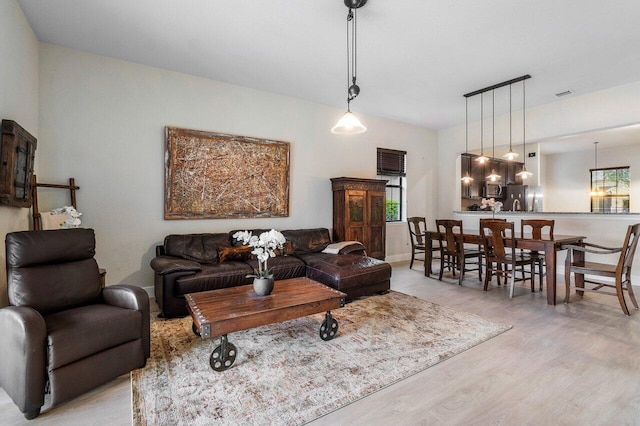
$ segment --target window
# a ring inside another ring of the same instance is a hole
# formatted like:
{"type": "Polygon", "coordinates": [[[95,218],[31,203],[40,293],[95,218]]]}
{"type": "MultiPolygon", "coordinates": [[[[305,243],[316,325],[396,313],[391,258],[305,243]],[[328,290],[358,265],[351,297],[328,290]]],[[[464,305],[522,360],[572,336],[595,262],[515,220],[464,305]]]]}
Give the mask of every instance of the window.
{"type": "Polygon", "coordinates": [[[377,148],[377,178],[387,180],[386,189],[386,222],[393,222],[405,220],[406,216],[406,151],[401,151],[382,148],[377,148]]]}
{"type": "Polygon", "coordinates": [[[591,177],[591,212],[604,213],[629,213],[630,195],[629,191],[630,185],[630,171],[628,166],[624,167],[590,169],[591,177]]]}

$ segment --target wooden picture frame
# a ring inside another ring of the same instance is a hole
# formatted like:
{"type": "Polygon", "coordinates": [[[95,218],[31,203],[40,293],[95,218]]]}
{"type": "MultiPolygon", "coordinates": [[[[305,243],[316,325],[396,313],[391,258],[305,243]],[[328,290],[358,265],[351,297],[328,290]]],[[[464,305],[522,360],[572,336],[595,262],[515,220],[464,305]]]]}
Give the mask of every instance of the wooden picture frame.
{"type": "Polygon", "coordinates": [[[285,217],[289,216],[289,194],[290,144],[287,142],[171,127],[165,127],[165,172],[164,219],[207,219],[285,217]]]}

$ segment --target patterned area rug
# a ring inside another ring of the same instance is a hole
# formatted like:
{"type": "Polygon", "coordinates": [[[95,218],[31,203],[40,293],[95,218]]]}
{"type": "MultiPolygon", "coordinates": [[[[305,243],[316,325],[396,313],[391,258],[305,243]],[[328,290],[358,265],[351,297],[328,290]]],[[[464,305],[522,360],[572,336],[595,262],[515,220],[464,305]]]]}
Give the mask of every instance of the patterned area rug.
{"type": "Polygon", "coordinates": [[[154,321],[151,325],[152,353],[145,368],[132,372],[133,420],[134,425],[200,425],[218,423],[227,425],[304,424],[440,362],[512,328],[491,322],[472,314],[461,312],[394,291],[384,295],[358,300],[332,312],[339,324],[338,336],[330,341],[322,341],[318,334],[324,313],[230,334],[229,339],[239,350],[234,366],[224,372],[214,372],[209,365],[209,358],[214,346],[214,340],[203,340],[192,334],[190,318],[154,321]]]}

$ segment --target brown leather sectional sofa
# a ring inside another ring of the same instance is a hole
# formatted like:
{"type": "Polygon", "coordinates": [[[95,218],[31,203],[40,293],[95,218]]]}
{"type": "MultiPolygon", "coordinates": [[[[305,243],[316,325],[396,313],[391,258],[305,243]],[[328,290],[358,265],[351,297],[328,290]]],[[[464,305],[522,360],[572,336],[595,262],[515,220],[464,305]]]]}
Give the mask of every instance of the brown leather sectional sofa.
{"type": "MultiPolygon", "coordinates": [[[[256,259],[242,260],[220,260],[220,253],[227,252],[227,248],[241,245],[231,237],[236,231],[226,233],[170,235],[165,238],[163,246],[156,246],[156,256],[151,262],[151,266],[155,273],[155,296],[163,317],[185,317],[188,313],[184,294],[250,284],[253,278],[247,278],[257,267],[256,259]]],[[[385,292],[390,288],[391,267],[388,263],[366,256],[363,247],[353,246],[344,250],[339,254],[321,253],[331,242],[329,230],[325,228],[289,230],[281,231],[289,244],[290,253],[277,256],[268,260],[268,267],[272,269],[276,280],[305,276],[346,293],[349,299],[385,292]]],[[[257,235],[268,230],[260,229],[252,229],[252,234],[257,235]]]]}

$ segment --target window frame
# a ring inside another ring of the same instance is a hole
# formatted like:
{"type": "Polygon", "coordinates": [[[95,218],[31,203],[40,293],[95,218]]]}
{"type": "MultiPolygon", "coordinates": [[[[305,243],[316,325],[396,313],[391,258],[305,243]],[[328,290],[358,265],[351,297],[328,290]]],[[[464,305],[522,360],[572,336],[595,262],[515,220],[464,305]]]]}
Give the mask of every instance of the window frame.
{"type": "Polygon", "coordinates": [[[405,151],[377,147],[377,177],[381,179],[398,177],[399,184],[391,184],[389,179],[386,185],[386,189],[397,189],[399,192],[398,220],[387,220],[386,210],[385,213],[385,221],[388,223],[394,223],[406,221],[405,205],[406,179],[406,172],[407,152],[405,151]]]}
{"type": "Polygon", "coordinates": [[[590,186],[591,190],[590,197],[590,212],[595,213],[628,213],[630,210],[630,189],[625,193],[618,193],[618,189],[621,181],[626,182],[627,188],[630,188],[631,181],[630,174],[630,166],[619,166],[615,167],[610,167],[589,169],[590,173],[590,186]],[[605,185],[607,181],[615,181],[616,194],[607,194],[605,185]],[[601,195],[597,194],[598,182],[602,182],[603,189],[605,189],[605,193],[601,195]],[[609,171],[615,171],[615,179],[606,178],[605,173],[609,171]],[[626,206],[618,207],[618,199],[627,200],[626,206]],[[627,179],[619,179],[620,171],[626,171],[627,179]],[[602,172],[602,178],[597,177],[598,172],[602,172]],[[614,204],[614,210],[611,212],[611,204],[614,204]],[[605,210],[607,204],[610,207],[605,210]]]}

